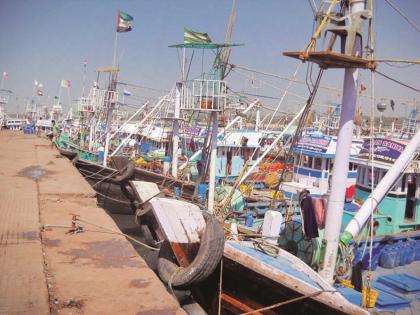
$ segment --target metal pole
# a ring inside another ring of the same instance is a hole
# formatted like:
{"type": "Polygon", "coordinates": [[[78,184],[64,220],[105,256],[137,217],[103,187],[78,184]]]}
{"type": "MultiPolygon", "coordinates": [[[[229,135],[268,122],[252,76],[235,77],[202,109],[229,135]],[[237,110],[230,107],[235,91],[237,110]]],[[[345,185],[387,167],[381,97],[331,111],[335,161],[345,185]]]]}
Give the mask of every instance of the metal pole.
{"type": "Polygon", "coordinates": [[[174,111],[173,132],[173,136],[172,140],[173,144],[172,153],[172,166],[171,173],[173,177],[177,178],[178,168],[178,160],[179,138],[179,124],[180,112],[181,98],[182,82],[177,82],[176,85],[175,106],[174,111]]]}
{"type": "Polygon", "coordinates": [[[209,172],[209,182],[208,205],[208,212],[213,214],[214,210],[214,198],[216,182],[216,170],[217,148],[217,139],[218,123],[217,112],[215,111],[211,113],[212,126],[211,143],[210,165],[209,172]]]}
{"type": "MultiPolygon", "coordinates": [[[[356,106],[358,86],[358,74],[359,72],[357,68],[345,68],[341,113],[334,166],[331,184],[331,191],[328,202],[324,239],[323,242],[325,246],[325,254],[319,274],[327,281],[331,283],[334,281],[335,270],[338,245],[344,206],[347,177],[354,127],[354,118],[356,106]]],[[[351,0],[350,5],[351,13],[358,12],[364,10],[365,0],[351,0]]],[[[356,55],[360,55],[362,47],[357,47],[357,51],[356,55]]]]}
{"type": "Polygon", "coordinates": [[[372,213],[377,206],[386,195],[391,187],[392,187],[401,175],[415,155],[418,147],[420,146],[420,129],[405,148],[398,158],[387,172],[386,174],[363,204],[352,220],[350,221],[340,239],[347,245],[353,237],[357,236],[372,213]]]}
{"type": "Polygon", "coordinates": [[[257,106],[256,115],[255,131],[259,131],[260,123],[260,106],[257,106]]]}

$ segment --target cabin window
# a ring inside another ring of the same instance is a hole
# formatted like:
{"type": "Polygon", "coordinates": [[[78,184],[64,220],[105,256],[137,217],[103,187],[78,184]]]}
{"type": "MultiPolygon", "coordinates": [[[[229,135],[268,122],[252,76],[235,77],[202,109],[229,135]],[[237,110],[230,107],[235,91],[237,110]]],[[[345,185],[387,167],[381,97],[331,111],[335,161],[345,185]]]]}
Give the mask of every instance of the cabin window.
{"type": "Polygon", "coordinates": [[[320,158],[314,158],[314,167],[312,168],[319,170],[323,169],[322,168],[322,159],[320,158]]]}
{"type": "Polygon", "coordinates": [[[358,172],[357,179],[357,183],[363,184],[364,183],[364,179],[365,167],[360,167],[358,172]]]}
{"type": "Polygon", "coordinates": [[[405,189],[407,177],[405,173],[402,178],[401,188],[401,192],[405,192],[405,189]]]}
{"type": "Polygon", "coordinates": [[[351,163],[349,163],[349,171],[353,171],[357,170],[357,164],[351,163]]]}
{"type": "Polygon", "coordinates": [[[307,155],[303,155],[302,158],[302,166],[305,167],[309,167],[309,157],[307,155]]]}
{"type": "Polygon", "coordinates": [[[381,175],[381,170],[377,168],[374,168],[373,175],[372,174],[372,170],[373,169],[369,168],[368,173],[368,179],[367,183],[370,187],[372,184],[372,180],[373,182],[373,186],[374,184],[375,188],[378,183],[381,175]]]}
{"type": "Polygon", "coordinates": [[[308,157],[308,166],[309,168],[313,168],[313,157],[309,156],[308,157]]]}

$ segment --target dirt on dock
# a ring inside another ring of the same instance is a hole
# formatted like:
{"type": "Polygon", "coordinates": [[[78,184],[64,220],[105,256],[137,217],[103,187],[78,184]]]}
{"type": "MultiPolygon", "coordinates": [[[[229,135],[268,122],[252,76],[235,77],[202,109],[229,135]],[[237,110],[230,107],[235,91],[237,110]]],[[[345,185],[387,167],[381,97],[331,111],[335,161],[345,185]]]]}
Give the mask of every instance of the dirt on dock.
{"type": "Polygon", "coordinates": [[[49,141],[32,135],[24,135],[20,132],[0,131],[0,144],[2,148],[0,155],[0,237],[0,314],[184,314],[174,297],[168,293],[156,275],[122,235],[114,222],[103,209],[98,207],[94,191],[68,160],[59,156],[56,150],[52,149],[49,141]],[[77,229],[72,231],[72,215],[78,215],[77,229]],[[117,233],[110,232],[100,228],[111,229],[117,233]]]}

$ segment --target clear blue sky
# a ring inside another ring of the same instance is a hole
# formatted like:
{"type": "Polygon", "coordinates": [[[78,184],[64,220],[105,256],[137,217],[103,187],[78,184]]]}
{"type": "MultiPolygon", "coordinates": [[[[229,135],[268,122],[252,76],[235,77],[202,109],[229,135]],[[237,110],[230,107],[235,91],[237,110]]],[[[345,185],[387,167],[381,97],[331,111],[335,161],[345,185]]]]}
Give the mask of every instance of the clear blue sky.
{"type": "MultiPolygon", "coordinates": [[[[116,11],[121,9],[134,17],[132,32],[119,34],[118,53],[120,57],[121,81],[168,90],[179,77],[179,67],[176,49],[170,49],[168,45],[182,42],[184,25],[194,30],[207,32],[215,42],[223,41],[232,1],[224,0],[205,1],[199,0],[165,0],[145,1],[75,0],[71,1],[57,0],[0,0],[0,70],[10,73],[4,88],[13,90],[23,109],[23,98],[31,96],[34,79],[43,83],[45,94],[57,95],[61,78],[72,81],[72,98],[77,98],[81,93],[83,61],[88,60],[88,83],[96,79],[95,68],[112,65],[113,46],[116,24],[116,11]]],[[[312,12],[307,0],[237,0],[237,19],[233,33],[233,41],[246,45],[234,49],[231,56],[232,63],[286,76],[291,76],[297,64],[294,60],[282,56],[281,51],[302,49],[307,43],[312,32],[312,12]]],[[[420,59],[420,35],[383,0],[376,0],[375,23],[376,53],[378,57],[388,57],[408,59],[420,59]]],[[[420,95],[376,76],[376,97],[412,99],[420,95]]],[[[420,89],[419,66],[399,68],[382,65],[380,70],[420,89]]],[[[279,97],[282,91],[264,87],[257,81],[251,86],[251,80],[237,74],[231,74],[232,85],[237,89],[279,97]]],[[[407,13],[416,24],[420,25],[420,0],[391,0],[407,13]]],[[[329,70],[324,77],[322,84],[342,88],[343,70],[329,70]]],[[[329,101],[339,101],[339,97],[333,93],[322,92],[318,98],[318,102],[329,101]]],[[[287,82],[263,77],[259,77],[281,88],[286,86],[287,82]]],[[[297,85],[291,91],[308,96],[305,86],[297,85]]],[[[288,97],[286,109],[297,107],[296,98],[288,97]]],[[[370,72],[362,71],[362,80],[369,87],[370,72]]],[[[298,78],[305,78],[305,67],[301,68],[298,78]]],[[[276,100],[263,100],[269,106],[274,106],[276,100]]],[[[14,99],[7,110],[13,113],[14,99]]],[[[136,94],[147,94],[147,91],[137,91],[136,94]]]]}

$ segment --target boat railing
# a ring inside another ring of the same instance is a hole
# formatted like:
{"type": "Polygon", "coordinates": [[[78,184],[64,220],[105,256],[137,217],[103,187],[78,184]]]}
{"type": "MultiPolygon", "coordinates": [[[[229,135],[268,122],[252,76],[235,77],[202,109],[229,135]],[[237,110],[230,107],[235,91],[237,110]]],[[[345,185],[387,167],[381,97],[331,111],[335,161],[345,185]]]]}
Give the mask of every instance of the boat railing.
{"type": "Polygon", "coordinates": [[[226,105],[226,85],[225,81],[219,80],[193,80],[189,81],[186,81],[182,88],[181,101],[181,109],[184,110],[215,111],[223,111],[226,105]]]}
{"type": "Polygon", "coordinates": [[[81,97],[78,102],[78,110],[81,112],[93,112],[94,110],[93,106],[91,104],[90,98],[82,97],[81,97]]]}
{"type": "Polygon", "coordinates": [[[116,104],[118,100],[118,92],[114,91],[97,89],[98,88],[92,88],[89,95],[88,99],[84,104],[89,111],[95,111],[101,108],[107,108],[112,106],[112,104],[116,104]]]}
{"type": "Polygon", "coordinates": [[[7,104],[9,100],[9,96],[7,95],[1,95],[0,93],[0,104],[7,104]]]}

